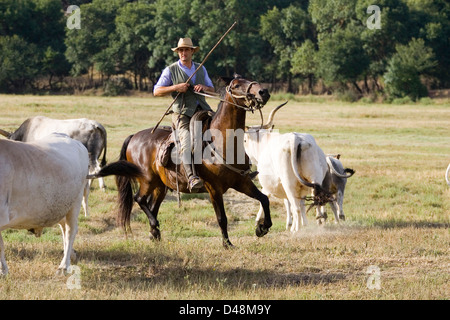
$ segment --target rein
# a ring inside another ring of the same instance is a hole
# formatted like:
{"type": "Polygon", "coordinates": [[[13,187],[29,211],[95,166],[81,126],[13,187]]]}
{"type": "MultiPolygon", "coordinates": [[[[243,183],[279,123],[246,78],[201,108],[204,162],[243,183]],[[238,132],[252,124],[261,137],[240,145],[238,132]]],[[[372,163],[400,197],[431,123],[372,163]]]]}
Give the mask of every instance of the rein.
{"type": "Polygon", "coordinates": [[[253,95],[249,94],[250,89],[253,84],[257,84],[257,82],[251,82],[248,86],[246,92],[239,95],[233,93],[231,88],[231,84],[232,84],[234,80],[226,87],[226,91],[231,97],[234,102],[230,102],[224,99],[220,98],[218,94],[209,94],[202,92],[194,92],[195,94],[215,99],[232,105],[242,109],[246,111],[251,111],[252,113],[256,110],[260,110],[263,106],[252,97],[253,95]],[[244,106],[238,104],[236,99],[245,99],[244,106]]]}
{"type": "Polygon", "coordinates": [[[240,95],[233,94],[232,89],[231,89],[233,82],[237,79],[233,79],[227,87],[226,86],[226,91],[231,97],[235,106],[237,105],[241,108],[247,111],[251,111],[253,113],[255,109],[260,109],[264,106],[257,102],[253,95],[249,93],[251,86],[258,83],[256,82],[250,82],[246,90],[246,92],[240,95]],[[245,107],[238,105],[236,99],[245,99],[244,103],[245,107]]]}
{"type": "Polygon", "coordinates": [[[206,146],[205,149],[214,154],[214,158],[215,156],[219,161],[220,164],[233,171],[240,174],[242,176],[248,175],[248,174],[252,173],[251,168],[250,168],[246,170],[241,170],[236,168],[231,165],[226,163],[226,161],[223,157],[223,156],[218,153],[213,146],[213,142],[206,142],[206,146]]]}
{"type": "MultiPolygon", "coordinates": [[[[221,98],[217,95],[195,92],[193,93],[207,97],[213,98],[232,105],[242,109],[246,111],[251,111],[252,113],[257,109],[260,113],[262,119],[262,115],[261,108],[264,106],[257,102],[253,95],[249,93],[250,89],[253,84],[257,84],[257,82],[251,82],[248,86],[245,93],[244,92],[237,94],[232,92],[231,86],[234,80],[226,87],[226,92],[229,94],[233,101],[233,103],[221,98]],[[238,104],[236,99],[245,99],[244,106],[238,104]]],[[[206,148],[209,152],[213,154],[215,158],[219,160],[220,164],[233,171],[243,176],[250,175],[256,176],[257,172],[252,172],[251,167],[246,170],[238,169],[231,165],[227,163],[223,156],[218,153],[213,146],[213,142],[206,142],[206,148]]]]}

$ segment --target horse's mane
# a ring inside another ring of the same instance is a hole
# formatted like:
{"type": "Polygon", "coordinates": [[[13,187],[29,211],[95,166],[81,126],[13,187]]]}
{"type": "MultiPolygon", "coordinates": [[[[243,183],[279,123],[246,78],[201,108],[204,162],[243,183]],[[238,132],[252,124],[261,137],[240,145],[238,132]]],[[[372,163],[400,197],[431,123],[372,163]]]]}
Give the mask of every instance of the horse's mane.
{"type": "MultiPolygon", "coordinates": [[[[224,100],[226,95],[226,87],[222,87],[217,90],[217,93],[219,93],[219,97],[224,100]]],[[[218,104],[217,109],[213,117],[213,119],[220,111],[224,103],[225,102],[221,101],[218,104]]]]}

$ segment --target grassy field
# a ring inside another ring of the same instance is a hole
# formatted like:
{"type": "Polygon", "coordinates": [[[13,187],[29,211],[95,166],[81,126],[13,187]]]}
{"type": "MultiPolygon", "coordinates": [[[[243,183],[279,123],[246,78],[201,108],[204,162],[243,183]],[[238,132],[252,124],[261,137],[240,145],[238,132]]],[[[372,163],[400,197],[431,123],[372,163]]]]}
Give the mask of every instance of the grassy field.
{"type": "MultiPolygon", "coordinates": [[[[74,277],[56,277],[55,272],[62,258],[62,245],[59,227],[47,228],[39,239],[23,230],[2,231],[10,275],[0,279],[0,300],[9,299],[450,299],[450,189],[445,182],[444,173],[450,161],[450,102],[438,100],[432,104],[397,105],[346,103],[330,101],[313,102],[308,98],[298,98],[279,111],[275,120],[276,128],[283,132],[296,131],[312,134],[325,153],[340,153],[344,166],[356,169],[356,174],[348,181],[344,205],[347,221],[335,226],[331,213],[328,223],[323,227],[316,225],[313,213],[308,214],[309,224],[294,235],[285,230],[285,212],[281,200],[271,199],[271,209],[274,225],[267,236],[258,239],[254,234],[254,219],[259,207],[258,203],[232,190],[225,194],[230,239],[237,248],[230,250],[222,249],[220,230],[207,195],[182,195],[182,207],[178,207],[175,195],[169,193],[160,210],[162,242],[149,241],[149,227],[146,216],[135,206],[132,222],[133,236],[125,239],[122,230],[115,226],[116,189],[113,177],[106,178],[107,192],[100,191],[95,182],[89,199],[91,216],[86,218],[80,213],[79,230],[75,243],[79,258],[76,276],[81,289],[70,289],[74,277]],[[375,276],[368,272],[372,267],[379,271],[375,276]]],[[[42,115],[62,119],[86,117],[101,122],[108,131],[108,162],[117,160],[123,140],[130,134],[154,125],[167,107],[171,100],[146,97],[45,96],[19,96],[1,95],[0,128],[13,131],[29,116],[42,115]]],[[[271,109],[282,102],[272,98],[264,110],[266,119],[271,109]]],[[[260,124],[258,114],[248,114],[247,124],[260,124]]],[[[169,116],[162,124],[169,124],[169,116]]]]}

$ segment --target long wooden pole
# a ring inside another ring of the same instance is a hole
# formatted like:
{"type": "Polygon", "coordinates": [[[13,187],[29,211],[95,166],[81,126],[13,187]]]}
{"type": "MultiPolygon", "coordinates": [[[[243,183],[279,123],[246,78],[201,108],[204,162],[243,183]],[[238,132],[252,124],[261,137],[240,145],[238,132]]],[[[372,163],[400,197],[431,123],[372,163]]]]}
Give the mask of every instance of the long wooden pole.
{"type": "MultiPolygon", "coordinates": [[[[209,52],[198,67],[194,72],[187,80],[185,83],[188,83],[197,72],[204,64],[211,54],[217,47],[222,41],[225,37],[232,29],[237,23],[237,21],[235,21],[230,28],[226,31],[215,45],[209,52]]],[[[162,121],[178,98],[181,93],[179,91],[178,93],[163,115],[161,118],[152,130],[152,134],[153,133],[162,121]]]]}

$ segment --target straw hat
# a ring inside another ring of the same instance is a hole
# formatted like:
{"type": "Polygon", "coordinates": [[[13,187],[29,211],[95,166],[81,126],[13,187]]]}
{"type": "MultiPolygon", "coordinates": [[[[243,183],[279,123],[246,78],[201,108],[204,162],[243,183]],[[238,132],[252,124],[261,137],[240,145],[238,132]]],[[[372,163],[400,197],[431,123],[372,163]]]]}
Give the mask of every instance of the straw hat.
{"type": "Polygon", "coordinates": [[[180,48],[190,48],[194,49],[194,53],[198,51],[199,49],[199,47],[198,46],[194,46],[191,39],[189,38],[180,38],[178,42],[178,46],[175,48],[170,49],[175,52],[180,48]]]}

